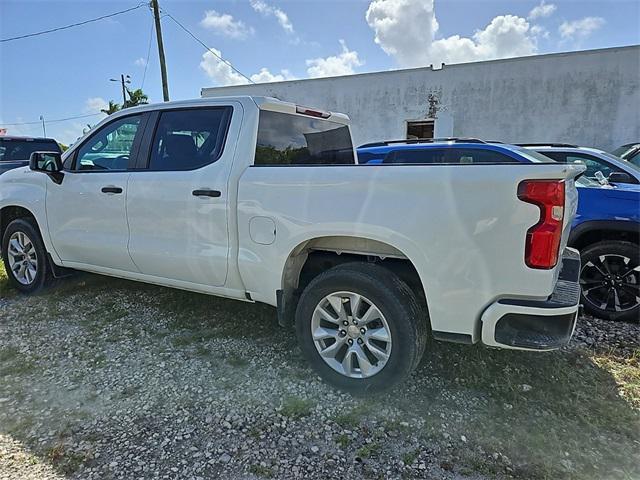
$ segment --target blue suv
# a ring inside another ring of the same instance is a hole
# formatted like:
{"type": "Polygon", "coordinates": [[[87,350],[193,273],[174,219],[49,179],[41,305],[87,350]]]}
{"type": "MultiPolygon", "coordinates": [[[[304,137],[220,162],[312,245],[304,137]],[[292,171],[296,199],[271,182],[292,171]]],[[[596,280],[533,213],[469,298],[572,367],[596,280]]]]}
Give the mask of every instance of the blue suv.
{"type": "MultiPolygon", "coordinates": [[[[583,175],[577,182],[579,197],[578,211],[573,224],[569,245],[580,250],[582,263],[580,280],[582,292],[582,302],[586,310],[594,315],[611,320],[637,320],[640,315],[640,185],[621,183],[610,186],[604,176],[599,176],[601,183],[583,175]]],[[[423,164],[427,165],[456,164],[543,163],[555,160],[534,149],[494,142],[486,142],[476,139],[447,138],[430,140],[404,140],[370,143],[358,148],[358,163],[363,164],[423,164]]],[[[540,150],[546,154],[554,150],[548,145],[540,150]]]]}

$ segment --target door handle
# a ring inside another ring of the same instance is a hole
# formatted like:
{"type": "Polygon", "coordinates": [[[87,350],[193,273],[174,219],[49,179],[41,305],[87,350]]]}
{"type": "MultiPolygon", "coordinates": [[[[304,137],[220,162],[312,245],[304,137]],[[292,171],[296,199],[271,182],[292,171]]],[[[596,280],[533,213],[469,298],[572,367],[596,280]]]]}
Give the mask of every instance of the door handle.
{"type": "Polygon", "coordinates": [[[200,197],[211,197],[216,198],[221,196],[221,192],[217,190],[204,189],[200,189],[198,190],[194,190],[192,193],[193,196],[200,197]]]}
{"type": "Polygon", "coordinates": [[[101,188],[102,193],[113,194],[121,194],[123,191],[123,189],[119,187],[111,186],[106,186],[101,188]]]}

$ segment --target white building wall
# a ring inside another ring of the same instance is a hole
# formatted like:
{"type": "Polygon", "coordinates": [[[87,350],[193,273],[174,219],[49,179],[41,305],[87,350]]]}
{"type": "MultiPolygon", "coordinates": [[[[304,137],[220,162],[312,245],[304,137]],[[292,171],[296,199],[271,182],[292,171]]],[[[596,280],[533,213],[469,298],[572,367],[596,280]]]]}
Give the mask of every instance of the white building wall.
{"type": "Polygon", "coordinates": [[[351,117],[355,144],[360,144],[377,140],[406,138],[406,121],[432,118],[434,111],[428,99],[437,107],[435,135],[452,135],[510,142],[564,142],[609,149],[624,143],[640,140],[640,45],[569,53],[543,55],[445,66],[441,69],[424,68],[371,73],[340,77],[202,89],[202,96],[249,95],[266,95],[308,106],[346,113],[351,117]]]}

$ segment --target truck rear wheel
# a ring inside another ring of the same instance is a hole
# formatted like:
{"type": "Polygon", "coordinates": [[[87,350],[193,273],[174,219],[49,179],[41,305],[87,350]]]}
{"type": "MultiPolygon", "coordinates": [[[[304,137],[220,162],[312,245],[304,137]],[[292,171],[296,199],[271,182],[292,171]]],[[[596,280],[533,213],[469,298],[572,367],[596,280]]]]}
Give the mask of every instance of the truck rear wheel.
{"type": "Polygon", "coordinates": [[[2,241],[2,257],[9,282],[16,289],[24,293],[34,293],[40,290],[52,282],[52,277],[45,248],[35,221],[28,218],[21,218],[11,222],[6,229],[2,241]]]}
{"type": "Polygon", "coordinates": [[[640,316],[640,252],[637,244],[623,241],[602,241],[584,248],[581,252],[581,258],[582,268],[580,276],[581,294],[581,301],[587,311],[595,316],[609,320],[637,320],[640,316]]]}
{"type": "Polygon", "coordinates": [[[393,273],[378,265],[358,262],[340,265],[321,274],[311,281],[302,294],[296,312],[296,331],[304,356],[325,381],[340,389],[356,393],[382,391],[404,380],[418,365],[426,346],[426,314],[411,289],[393,273]]]}

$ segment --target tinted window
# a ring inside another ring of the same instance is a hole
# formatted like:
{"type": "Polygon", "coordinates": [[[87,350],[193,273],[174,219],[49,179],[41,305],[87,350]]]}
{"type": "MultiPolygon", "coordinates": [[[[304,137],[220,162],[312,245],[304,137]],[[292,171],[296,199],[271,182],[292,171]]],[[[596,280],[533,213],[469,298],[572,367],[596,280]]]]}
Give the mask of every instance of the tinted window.
{"type": "Polygon", "coordinates": [[[640,151],[638,151],[635,155],[628,157],[627,160],[633,165],[637,167],[640,167],[640,151]]]}
{"type": "Polygon", "coordinates": [[[519,163],[517,160],[506,155],[495,151],[482,149],[463,149],[453,148],[448,151],[447,163],[462,164],[494,163],[519,163]]]}
{"type": "Polygon", "coordinates": [[[599,171],[607,178],[611,172],[621,172],[624,171],[601,159],[591,155],[585,154],[566,152],[554,152],[542,151],[543,154],[559,162],[566,163],[579,163],[584,164],[587,168],[584,175],[590,178],[595,178],[595,174],[599,171]]]}
{"type": "Polygon", "coordinates": [[[216,161],[221,155],[232,111],[232,107],[220,107],[216,108],[200,108],[161,112],[158,124],[152,145],[149,169],[162,171],[175,170],[191,170],[196,169],[216,161]]]}
{"type": "Polygon", "coordinates": [[[501,153],[489,150],[455,148],[439,149],[432,148],[428,149],[410,149],[396,150],[389,153],[383,163],[412,163],[435,164],[462,164],[495,163],[499,162],[506,163],[517,163],[517,160],[501,153]]]}
{"type": "Polygon", "coordinates": [[[427,164],[442,163],[446,163],[446,150],[426,149],[405,149],[403,150],[396,150],[389,152],[385,158],[383,163],[393,163],[397,164],[408,163],[422,163],[427,164]]]}
{"type": "Polygon", "coordinates": [[[85,171],[126,170],[133,161],[131,158],[134,142],[140,127],[141,115],[136,115],[117,120],[106,125],[93,134],[79,149],[76,158],[76,170],[85,171]]]}
{"type": "Polygon", "coordinates": [[[267,111],[261,111],[260,115],[256,151],[254,165],[268,165],[355,164],[351,137],[348,127],[342,124],[322,119],[298,115],[267,111]]]}
{"type": "Polygon", "coordinates": [[[0,161],[14,161],[29,160],[31,153],[38,151],[53,151],[61,153],[61,150],[58,144],[54,141],[45,141],[21,139],[4,139],[0,138],[0,161]]]}

